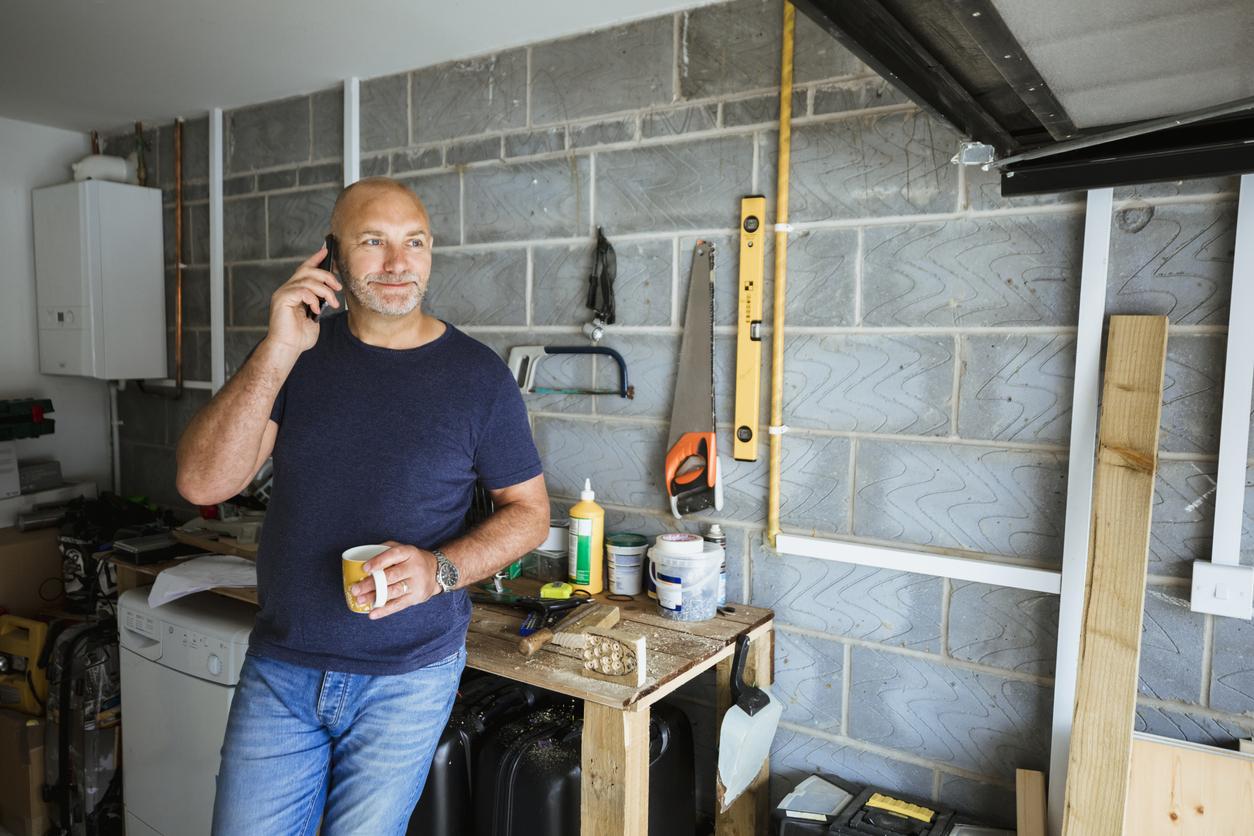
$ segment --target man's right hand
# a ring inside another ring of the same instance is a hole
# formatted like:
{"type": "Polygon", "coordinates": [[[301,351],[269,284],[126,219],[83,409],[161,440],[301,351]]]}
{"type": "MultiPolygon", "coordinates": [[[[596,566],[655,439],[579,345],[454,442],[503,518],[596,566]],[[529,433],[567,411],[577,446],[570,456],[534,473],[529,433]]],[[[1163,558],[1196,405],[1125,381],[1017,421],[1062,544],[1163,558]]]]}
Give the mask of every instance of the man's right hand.
{"type": "Polygon", "coordinates": [[[276,344],[302,352],[316,344],[320,329],[318,321],[308,316],[306,306],[317,315],[325,304],[340,307],[334,292],[342,290],[342,283],[331,273],[317,267],[327,254],[325,245],[300,265],[290,279],[278,288],[271,297],[269,329],[266,339],[276,344]]]}

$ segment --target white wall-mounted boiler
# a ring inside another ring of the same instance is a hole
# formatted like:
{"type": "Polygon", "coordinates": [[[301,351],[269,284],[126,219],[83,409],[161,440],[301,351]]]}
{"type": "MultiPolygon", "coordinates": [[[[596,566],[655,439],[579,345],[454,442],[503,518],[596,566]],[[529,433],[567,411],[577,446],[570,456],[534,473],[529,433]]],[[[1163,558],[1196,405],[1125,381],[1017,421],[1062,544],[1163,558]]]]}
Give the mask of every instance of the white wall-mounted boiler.
{"type": "Polygon", "coordinates": [[[167,362],[161,190],[94,179],[33,190],[36,290],[41,373],[84,376],[107,380],[167,378],[167,362]]]}

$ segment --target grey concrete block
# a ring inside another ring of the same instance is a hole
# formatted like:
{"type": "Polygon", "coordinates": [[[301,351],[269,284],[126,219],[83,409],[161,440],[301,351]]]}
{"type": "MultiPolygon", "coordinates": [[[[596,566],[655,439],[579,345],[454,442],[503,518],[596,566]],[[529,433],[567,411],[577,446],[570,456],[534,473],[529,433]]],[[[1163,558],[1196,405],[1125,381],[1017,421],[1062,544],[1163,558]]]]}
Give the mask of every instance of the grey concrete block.
{"type": "Polygon", "coordinates": [[[229,379],[240,368],[257,346],[266,336],[266,330],[253,328],[228,328],[225,333],[225,351],[226,375],[229,379]]]}
{"type": "MultiPolygon", "coordinates": [[[[183,271],[183,320],[185,328],[208,328],[210,323],[209,302],[209,284],[208,269],[204,267],[186,267],[183,271]]],[[[165,272],[166,312],[166,327],[175,327],[175,270],[170,266],[165,272]]]]}
{"type": "Polygon", "coordinates": [[[573,126],[570,130],[570,141],[572,149],[606,144],[626,142],[634,140],[636,135],[636,117],[623,118],[585,125],[573,126]]]}
{"type": "Polygon", "coordinates": [[[668,508],[662,481],[666,428],[661,426],[608,422],[578,421],[541,417],[534,420],[533,435],[545,467],[546,484],[553,495],[569,497],[577,496],[586,478],[592,478],[598,501],[648,510],[662,511],[668,508]]]}
{"type": "Polygon", "coordinates": [[[752,605],[774,609],[779,622],[833,635],[930,652],[939,652],[941,645],[942,582],[940,578],[817,559],[775,554],[766,550],[759,541],[753,541],[752,580],[752,605]]]}
{"type": "MultiPolygon", "coordinates": [[[[362,157],[360,161],[360,174],[363,178],[375,176],[388,176],[390,169],[390,161],[388,153],[369,157],[362,157]]],[[[436,149],[437,153],[442,157],[442,150],[436,149]]]]}
{"type": "MultiPolygon", "coordinates": [[[[165,207],[162,211],[163,233],[163,256],[165,265],[173,265],[175,261],[175,226],[174,221],[175,213],[173,207],[165,207]]],[[[189,233],[192,225],[192,208],[185,205],[183,215],[183,232],[182,251],[180,257],[183,263],[192,263],[193,259],[192,248],[192,237],[189,233]]],[[[205,219],[207,224],[207,214],[205,219]]]]}
{"type": "Polygon", "coordinates": [[[295,168],[279,171],[265,172],[257,176],[257,187],[259,191],[269,191],[281,189],[288,189],[296,186],[298,181],[298,172],[295,168]]]}
{"type": "Polygon", "coordinates": [[[964,438],[1052,444],[1065,444],[1069,438],[1075,362],[1075,339],[1070,336],[1042,336],[1023,334],[996,334],[992,335],[965,335],[960,339],[961,375],[959,387],[958,434],[964,438]]]}
{"type": "Polygon", "coordinates": [[[507,134],[504,138],[504,152],[506,157],[528,156],[555,152],[565,150],[566,146],[566,127],[555,127],[512,134],[507,134]]]}
{"type": "Polygon", "coordinates": [[[1012,588],[958,581],[953,581],[949,610],[947,647],[949,652],[955,658],[1024,673],[1053,676],[1055,662],[1059,601],[1059,596],[1012,588]]]}
{"type": "Polygon", "coordinates": [[[1146,590],[1141,640],[1138,688],[1140,694],[1158,699],[1192,703],[1200,703],[1202,682],[1202,649],[1204,642],[1205,615],[1190,611],[1189,592],[1186,588],[1152,587],[1146,590]]]}
{"type": "Polygon", "coordinates": [[[1218,452],[1226,337],[1207,335],[1180,335],[1169,337],[1163,387],[1163,400],[1159,444],[1161,450],[1173,452],[1214,453],[1218,452]]]}
{"type": "MultiPolygon", "coordinates": [[[[671,325],[671,313],[673,246],[671,240],[612,242],[616,256],[616,276],[614,286],[617,326],[671,325]]],[[[586,307],[588,282],[595,255],[594,241],[586,244],[543,246],[534,247],[532,321],[537,325],[581,325],[591,320],[592,311],[586,307]]]]}
{"type": "Polygon", "coordinates": [[[547,237],[573,237],[588,233],[590,182],[588,160],[582,156],[533,162],[516,162],[467,170],[464,175],[465,229],[466,243],[536,239],[547,237]]]}
{"type": "Polygon", "coordinates": [[[343,157],[343,131],[344,113],[342,88],[337,87],[315,93],[311,96],[312,122],[312,159],[317,160],[343,157]]]}
{"type": "Polygon", "coordinates": [[[946,336],[806,335],[785,339],[784,387],[785,419],[789,425],[810,428],[921,435],[945,435],[949,433],[954,358],[952,338],[946,336]]]}
{"type": "MultiPolygon", "coordinates": [[[[201,329],[185,329],[182,348],[184,380],[209,381],[211,377],[210,355],[211,339],[209,331],[201,329]]],[[[172,379],[175,374],[175,330],[168,327],[166,352],[168,374],[172,379]]]]}
{"type": "MultiPolygon", "coordinates": [[[[735,419],[736,357],[736,337],[731,335],[718,335],[715,339],[714,373],[715,377],[715,408],[719,423],[732,423],[735,419]]],[[[768,336],[763,337],[760,367],[762,374],[760,386],[757,433],[760,441],[766,439],[764,428],[769,418],[769,373],[772,347],[768,336]]]]}
{"type": "MultiPolygon", "coordinates": [[[[606,342],[623,355],[636,395],[631,399],[604,396],[598,398],[597,412],[605,415],[637,416],[668,420],[672,409],[680,346],[680,339],[667,335],[644,335],[625,334],[614,336],[606,342]]],[[[610,358],[598,357],[596,363],[596,379],[598,388],[611,389],[618,387],[619,376],[616,364],[610,358]]]]}
{"type": "Polygon", "coordinates": [[[638,109],[671,101],[674,54],[673,18],[667,15],[536,45],[531,50],[531,122],[537,125],[566,121],[606,113],[638,109]]]}
{"type": "Polygon", "coordinates": [[[409,73],[399,74],[367,80],[360,83],[360,147],[363,152],[368,152],[403,147],[409,143],[409,73]]]}
{"type": "MultiPolygon", "coordinates": [[[[953,211],[957,202],[957,172],[949,160],[956,149],[957,137],[947,128],[914,111],[882,113],[796,127],[792,133],[791,159],[790,220],[815,221],[953,211]]],[[[759,186],[773,206],[778,152],[775,131],[759,133],[759,186]]]]}
{"type": "Polygon", "coordinates": [[[847,533],[849,525],[848,514],[851,495],[850,470],[851,441],[845,438],[822,438],[791,434],[783,439],[782,451],[780,509],[781,523],[792,528],[835,533],[847,533]]]}
{"type": "Polygon", "coordinates": [[[1220,719],[1202,715],[1170,710],[1138,703],[1136,707],[1134,726],[1135,730],[1173,739],[1184,740],[1205,745],[1223,748],[1236,749],[1238,739],[1254,737],[1254,719],[1247,715],[1220,719]]]}
{"type": "Polygon", "coordinates": [[[487,160],[498,159],[503,157],[501,136],[494,136],[485,138],[468,140],[450,144],[446,150],[446,164],[451,166],[460,165],[487,160]]]}
{"type": "Polygon", "coordinates": [[[254,192],[256,188],[256,176],[251,174],[225,178],[223,184],[223,192],[226,197],[254,192]]]}
{"type": "Polygon", "coordinates": [[[271,295],[290,278],[301,261],[296,260],[258,264],[234,265],[230,269],[229,325],[237,327],[268,327],[271,295]]]}
{"type": "Polygon", "coordinates": [[[1013,784],[1014,771],[1001,776],[1012,782],[1009,786],[974,780],[942,773],[939,802],[943,806],[951,807],[961,814],[984,823],[1012,830],[1016,827],[1016,798],[1013,784]]]}
{"type": "Polygon", "coordinates": [[[166,434],[170,445],[177,445],[185,429],[197,412],[207,404],[211,397],[211,393],[205,390],[185,388],[180,398],[169,402],[166,412],[167,429],[166,434]]]}
{"type": "Polygon", "coordinates": [[[1011,775],[1016,768],[1045,770],[1048,759],[1052,691],[1048,687],[869,648],[854,647],[850,671],[849,736],[878,745],[890,747],[987,775],[1011,775]]]}
{"type": "MultiPolygon", "coordinates": [[[[1216,466],[1214,462],[1192,462],[1160,460],[1157,468],[1154,499],[1151,516],[1148,574],[1190,577],[1194,559],[1209,559],[1212,541],[1216,466]]],[[[1249,515],[1254,509],[1247,500],[1246,529],[1254,529],[1254,522],[1249,515]]]]}
{"type": "Polygon", "coordinates": [[[527,61],[525,48],[510,51],[466,61],[452,62],[413,72],[411,86],[413,127],[412,135],[414,143],[425,143],[526,126],[527,61]]]}
{"type": "Polygon", "coordinates": [[[266,214],[265,197],[225,200],[223,206],[223,223],[224,257],[226,262],[260,259],[266,258],[266,214]]]}
{"type": "Polygon", "coordinates": [[[310,107],[308,97],[301,96],[231,111],[226,116],[227,155],[226,172],[234,174],[281,165],[308,161],[310,157],[310,107]]]}
{"type": "MultiPolygon", "coordinates": [[[[774,93],[723,102],[723,126],[728,128],[767,123],[776,124],[779,119],[779,93],[774,93]]],[[[793,91],[791,102],[791,113],[794,118],[805,116],[807,108],[807,94],[805,89],[793,91]]]]}
{"type": "Polygon", "coordinates": [[[303,167],[299,169],[299,185],[306,186],[327,184],[342,185],[343,181],[343,165],[337,162],[303,167]]]}
{"type": "MultiPolygon", "coordinates": [[[[755,462],[742,462],[731,459],[732,439],[730,430],[721,429],[717,432],[716,443],[723,475],[725,500],[723,510],[716,513],[718,517],[748,524],[761,524],[761,511],[767,500],[767,459],[765,445],[759,446],[759,459],[755,462]]],[[[664,464],[664,456],[656,464],[660,471],[664,464]]]]}
{"type": "Polygon", "coordinates": [[[166,412],[169,401],[163,398],[155,398],[143,393],[136,387],[128,387],[118,394],[118,402],[119,438],[121,442],[141,442],[149,444],[166,444],[166,412]]]}
{"type": "Polygon", "coordinates": [[[207,203],[190,205],[186,207],[186,219],[183,232],[189,256],[189,264],[207,265],[209,261],[209,226],[208,207],[207,203]]]}
{"type": "Polygon", "coordinates": [[[121,444],[121,477],[123,494],[145,496],[151,501],[161,505],[172,506],[181,510],[188,508],[188,503],[180,496],[175,488],[176,463],[173,448],[132,443],[121,444]]]}
{"type": "Polygon", "coordinates": [[[848,745],[843,745],[788,729],[779,729],[774,739],[770,754],[772,803],[777,804],[784,794],[812,773],[836,775],[848,781],[927,798],[932,794],[933,770],[911,763],[890,758],[848,745]]]}
{"type": "Polygon", "coordinates": [[[647,112],[641,116],[641,136],[647,138],[681,135],[687,133],[714,129],[717,124],[717,106],[711,103],[678,108],[647,112]]]}
{"type": "Polygon", "coordinates": [[[1246,720],[1250,720],[1249,715],[1254,715],[1254,624],[1248,621],[1220,617],[1214,619],[1213,651],[1210,687],[1210,707],[1217,710],[1247,715],[1246,720]]]}
{"type": "Polygon", "coordinates": [[[444,172],[405,178],[401,182],[417,194],[427,210],[436,247],[461,243],[461,176],[455,172],[444,172]]]}
{"type": "Polygon", "coordinates": [[[844,647],[842,643],[778,630],[775,634],[775,654],[773,696],[783,702],[783,720],[834,734],[840,734],[842,730],[841,710],[844,666],[844,647]]]}
{"type": "Polygon", "coordinates": [[[1084,192],[1067,192],[1011,197],[1003,197],[1001,193],[1001,175],[995,171],[984,172],[977,166],[963,167],[963,174],[965,181],[965,193],[963,197],[963,207],[978,210],[988,210],[1004,208],[1019,208],[1039,206],[1074,205],[1078,211],[1082,210],[1087,199],[1084,192]]]}
{"type": "Polygon", "coordinates": [[[905,227],[875,227],[864,232],[863,313],[865,325],[1005,326],[1074,325],[1077,316],[1082,244],[1083,217],[1068,215],[1002,217],[915,224],[905,227]]]}
{"type": "MultiPolygon", "coordinates": [[[[770,0],[737,0],[708,6],[683,13],[681,24],[681,51],[679,64],[680,96],[684,98],[702,98],[777,86],[780,75],[779,47],[782,29],[782,12],[779,4],[770,0]]],[[[794,76],[797,83],[864,72],[860,63],[828,34],[802,14],[796,15],[794,76]]]]}
{"type": "MultiPolygon", "coordinates": [[[[836,327],[855,325],[855,273],[857,265],[857,232],[852,230],[814,230],[790,236],[788,244],[788,269],[787,320],[789,325],[800,326],[836,327]]],[[[762,290],[764,297],[770,293],[765,286],[762,290]]],[[[737,254],[727,253],[734,260],[737,254]]]]}
{"type": "Polygon", "coordinates": [[[877,77],[839,84],[817,87],[814,92],[813,111],[814,115],[846,112],[877,107],[909,104],[910,100],[888,82],[877,77]]]}
{"type": "Polygon", "coordinates": [[[442,147],[429,147],[421,149],[408,149],[391,153],[390,158],[390,170],[394,176],[407,172],[438,168],[444,165],[444,152],[442,147]]]}
{"type": "Polygon", "coordinates": [[[526,253],[520,250],[495,250],[483,252],[437,251],[433,261],[433,268],[423,308],[429,313],[457,325],[525,325],[526,253]]]}
{"type": "Polygon", "coordinates": [[[752,137],[732,136],[600,153],[597,158],[596,205],[597,223],[614,233],[685,229],[737,228],[739,221],[739,198],[751,192],[752,137]]]}
{"type": "Polygon", "coordinates": [[[1065,455],[972,446],[861,441],[858,448],[854,532],[859,535],[930,546],[964,549],[986,554],[1037,558],[1057,563],[1061,554],[1066,484],[1066,459],[1065,455]]]}
{"type": "Polygon", "coordinates": [[[335,187],[268,196],[269,258],[295,257],[307,258],[320,248],[330,228],[330,218],[333,205],[340,189],[335,187]]]}
{"type": "MultiPolygon", "coordinates": [[[[587,357],[575,355],[552,355],[545,357],[536,374],[534,385],[539,387],[588,389],[593,387],[593,364],[587,357]]],[[[523,393],[524,404],[530,412],[586,414],[591,413],[595,399],[585,396],[529,393],[523,393]]],[[[542,345],[552,342],[552,335],[513,331],[503,332],[484,332],[478,330],[471,336],[492,348],[504,360],[508,361],[510,348],[529,345],[542,345]]]]}
{"type": "Polygon", "coordinates": [[[1236,204],[1221,204],[1142,206],[1116,210],[1111,232],[1110,273],[1107,294],[1107,314],[1153,314],[1169,316],[1172,325],[1199,324],[1227,325],[1235,238],[1236,204]]]}

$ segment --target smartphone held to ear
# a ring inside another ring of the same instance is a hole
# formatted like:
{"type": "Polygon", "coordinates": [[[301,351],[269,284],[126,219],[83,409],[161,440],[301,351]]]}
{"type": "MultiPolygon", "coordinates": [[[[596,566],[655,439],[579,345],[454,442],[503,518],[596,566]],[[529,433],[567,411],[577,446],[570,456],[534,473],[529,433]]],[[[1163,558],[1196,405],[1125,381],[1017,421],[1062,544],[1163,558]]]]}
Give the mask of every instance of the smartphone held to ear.
{"type": "MultiPolygon", "coordinates": [[[[337,251],[337,242],[333,235],[328,234],[325,238],[325,246],[327,251],[324,258],[318,265],[318,269],[329,272],[333,272],[337,251]]],[[[321,314],[315,314],[312,308],[306,304],[305,307],[308,318],[316,321],[321,318],[321,314]]],[[[322,315],[328,311],[328,304],[324,301],[321,306],[322,315]]]]}

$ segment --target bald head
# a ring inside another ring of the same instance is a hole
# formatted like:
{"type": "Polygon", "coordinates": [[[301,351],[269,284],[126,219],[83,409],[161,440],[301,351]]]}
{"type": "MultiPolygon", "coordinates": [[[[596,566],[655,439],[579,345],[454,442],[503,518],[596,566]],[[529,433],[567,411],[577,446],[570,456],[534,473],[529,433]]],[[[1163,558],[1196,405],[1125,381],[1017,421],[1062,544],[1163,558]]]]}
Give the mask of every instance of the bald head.
{"type": "Polygon", "coordinates": [[[391,178],[379,176],[362,179],[343,189],[335,202],[331,217],[331,232],[338,240],[343,241],[356,235],[358,222],[370,214],[370,210],[379,208],[381,203],[388,203],[393,207],[406,204],[420,215],[423,227],[430,233],[429,215],[420,198],[409,188],[400,182],[391,178]]]}

